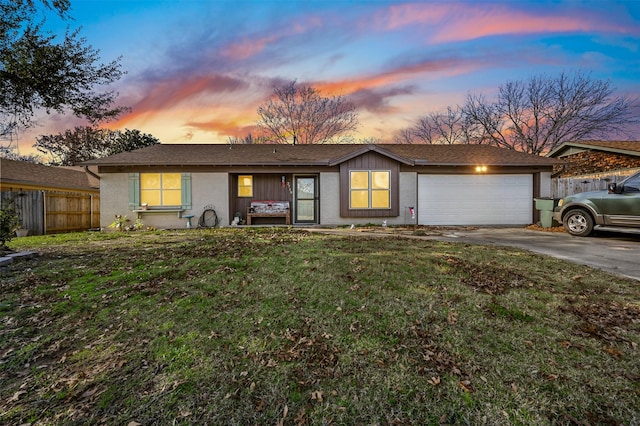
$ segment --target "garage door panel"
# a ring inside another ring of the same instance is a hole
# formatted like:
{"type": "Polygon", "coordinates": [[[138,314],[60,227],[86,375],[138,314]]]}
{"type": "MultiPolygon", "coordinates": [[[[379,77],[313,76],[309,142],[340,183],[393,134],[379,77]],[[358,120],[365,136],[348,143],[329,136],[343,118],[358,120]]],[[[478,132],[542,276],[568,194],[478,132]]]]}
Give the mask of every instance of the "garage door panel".
{"type": "Polygon", "coordinates": [[[528,224],[532,222],[533,197],[533,175],[419,175],[418,180],[418,223],[422,225],[495,225],[528,224]]]}

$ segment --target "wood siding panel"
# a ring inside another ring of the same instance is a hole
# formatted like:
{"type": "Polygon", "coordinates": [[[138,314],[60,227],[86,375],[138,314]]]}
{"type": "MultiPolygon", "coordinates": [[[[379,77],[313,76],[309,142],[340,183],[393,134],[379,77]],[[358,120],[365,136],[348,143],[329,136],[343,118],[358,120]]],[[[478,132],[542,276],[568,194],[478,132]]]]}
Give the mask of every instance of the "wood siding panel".
{"type": "Polygon", "coordinates": [[[397,161],[373,152],[368,152],[360,156],[356,157],[341,164],[340,171],[340,213],[341,217],[367,218],[396,217],[399,215],[399,165],[397,161]],[[390,173],[391,209],[349,209],[349,175],[351,170],[389,170],[390,173]]]}
{"type": "MultiPolygon", "coordinates": [[[[242,217],[246,219],[247,209],[249,208],[252,201],[289,201],[290,205],[293,205],[293,197],[291,192],[293,183],[293,179],[292,174],[264,174],[246,173],[245,175],[249,175],[253,176],[253,197],[238,197],[238,178],[239,174],[233,175],[230,181],[231,206],[230,217],[234,216],[236,212],[240,212],[242,217]],[[281,176],[285,176],[286,183],[284,189],[282,186],[281,176]]],[[[274,218],[273,223],[279,223],[278,218],[274,218]]]]}

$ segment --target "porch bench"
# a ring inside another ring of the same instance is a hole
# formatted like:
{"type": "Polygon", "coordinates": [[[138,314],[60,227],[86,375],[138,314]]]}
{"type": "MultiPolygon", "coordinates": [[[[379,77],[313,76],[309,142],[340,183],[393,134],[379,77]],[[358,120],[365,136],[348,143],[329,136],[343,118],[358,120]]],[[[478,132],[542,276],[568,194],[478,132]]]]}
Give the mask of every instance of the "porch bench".
{"type": "Polygon", "coordinates": [[[275,217],[284,218],[286,225],[290,225],[290,206],[289,201],[252,201],[250,206],[247,210],[247,225],[252,225],[252,218],[265,217],[275,217]]]}

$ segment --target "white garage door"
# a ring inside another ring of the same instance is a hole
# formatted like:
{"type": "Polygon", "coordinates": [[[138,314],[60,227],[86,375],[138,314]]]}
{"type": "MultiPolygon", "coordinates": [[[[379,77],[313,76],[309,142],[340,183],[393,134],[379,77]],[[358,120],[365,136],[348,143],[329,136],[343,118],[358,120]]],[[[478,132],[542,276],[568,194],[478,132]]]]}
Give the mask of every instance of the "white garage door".
{"type": "Polygon", "coordinates": [[[533,195],[533,175],[418,175],[418,224],[423,225],[523,225],[532,223],[533,195]]]}

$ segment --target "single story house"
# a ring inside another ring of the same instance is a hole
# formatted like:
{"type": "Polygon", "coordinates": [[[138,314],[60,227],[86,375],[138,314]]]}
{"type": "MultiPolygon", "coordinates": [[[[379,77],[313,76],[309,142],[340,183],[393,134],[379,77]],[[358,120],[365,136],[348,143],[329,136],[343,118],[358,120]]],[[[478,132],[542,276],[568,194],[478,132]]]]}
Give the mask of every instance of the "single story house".
{"type": "Polygon", "coordinates": [[[564,160],[564,163],[554,168],[554,177],[568,177],[589,175],[622,171],[632,175],[634,169],[640,169],[640,141],[576,141],[564,143],[548,153],[546,157],[564,160]]]}
{"type": "Polygon", "coordinates": [[[368,144],[271,145],[259,144],[160,144],[91,161],[85,163],[99,168],[101,195],[101,227],[106,228],[118,214],[141,218],[145,225],[160,228],[185,228],[187,216],[193,216],[195,222],[207,206],[213,206],[222,226],[230,226],[239,215],[245,222],[254,202],[261,201],[263,205],[289,206],[290,217],[254,217],[251,224],[283,224],[289,219],[292,225],[316,225],[331,226],[357,224],[420,225],[525,225],[533,223],[535,218],[534,197],[549,197],[552,169],[557,160],[484,145],[368,144]]]}
{"type": "Polygon", "coordinates": [[[97,227],[99,218],[100,190],[99,176],[84,167],[57,167],[0,158],[0,195],[3,199],[8,198],[14,199],[20,212],[22,224],[33,235],[72,231],[86,230],[97,227]]]}

